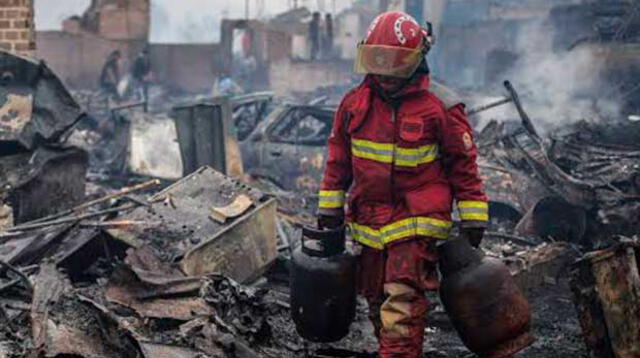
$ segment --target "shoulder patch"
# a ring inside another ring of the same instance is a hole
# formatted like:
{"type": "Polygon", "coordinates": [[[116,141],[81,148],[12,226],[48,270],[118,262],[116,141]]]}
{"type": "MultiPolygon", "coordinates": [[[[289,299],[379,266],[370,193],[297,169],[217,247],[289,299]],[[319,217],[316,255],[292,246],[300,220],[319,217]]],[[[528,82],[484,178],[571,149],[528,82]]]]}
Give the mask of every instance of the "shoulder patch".
{"type": "Polygon", "coordinates": [[[473,141],[471,136],[469,132],[465,132],[462,136],[462,138],[465,150],[468,151],[472,149],[473,147],[473,141]]]}

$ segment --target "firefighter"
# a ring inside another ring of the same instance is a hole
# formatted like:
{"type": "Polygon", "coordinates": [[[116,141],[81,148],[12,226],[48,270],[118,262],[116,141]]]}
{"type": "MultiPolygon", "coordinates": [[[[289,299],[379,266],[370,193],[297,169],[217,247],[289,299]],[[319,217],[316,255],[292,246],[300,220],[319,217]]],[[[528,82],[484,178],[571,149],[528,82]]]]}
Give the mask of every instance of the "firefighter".
{"type": "Polygon", "coordinates": [[[476,164],[477,153],[463,104],[458,101],[445,105],[430,89],[430,80],[426,57],[434,38],[410,16],[401,12],[386,12],[377,17],[370,26],[367,36],[358,46],[355,71],[366,75],[362,83],[345,96],[338,110],[328,143],[329,153],[319,196],[318,225],[324,228],[335,228],[347,222],[352,238],[363,246],[359,259],[358,290],[368,301],[370,317],[380,344],[379,357],[421,357],[426,314],[428,307],[425,291],[438,289],[436,242],[448,238],[452,224],[452,207],[455,198],[461,222],[460,233],[477,247],[480,243],[489,218],[487,200],[476,164]]]}

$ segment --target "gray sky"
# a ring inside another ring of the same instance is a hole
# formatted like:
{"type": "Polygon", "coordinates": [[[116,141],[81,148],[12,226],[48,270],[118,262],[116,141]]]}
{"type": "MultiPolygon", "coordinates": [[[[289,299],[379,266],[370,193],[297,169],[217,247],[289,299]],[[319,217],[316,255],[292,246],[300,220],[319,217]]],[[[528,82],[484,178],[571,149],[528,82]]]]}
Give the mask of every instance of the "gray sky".
{"type": "MultiPolygon", "coordinates": [[[[220,20],[225,17],[238,18],[244,17],[245,11],[245,0],[152,0],[152,18],[151,41],[167,43],[190,43],[218,41],[220,20]]],[[[62,21],[72,15],[79,15],[89,6],[90,0],[35,0],[35,25],[38,30],[53,30],[60,29],[62,21]]],[[[250,16],[263,18],[272,16],[289,9],[293,0],[249,0],[250,6],[250,16]]],[[[307,6],[313,10],[332,11],[335,3],[336,10],[340,11],[349,6],[352,1],[348,0],[298,0],[299,4],[307,6]]]]}

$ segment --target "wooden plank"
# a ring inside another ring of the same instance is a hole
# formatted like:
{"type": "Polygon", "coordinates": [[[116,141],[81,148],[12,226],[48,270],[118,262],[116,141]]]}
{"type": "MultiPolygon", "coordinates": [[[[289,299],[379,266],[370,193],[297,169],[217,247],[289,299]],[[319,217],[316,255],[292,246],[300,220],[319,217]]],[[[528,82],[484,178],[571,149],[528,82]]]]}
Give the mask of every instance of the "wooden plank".
{"type": "Polygon", "coordinates": [[[587,255],[580,261],[575,264],[572,273],[572,288],[576,297],[575,301],[587,345],[593,352],[595,357],[632,358],[640,357],[640,304],[640,270],[639,266],[640,246],[636,243],[626,243],[610,249],[595,252],[587,255]]]}

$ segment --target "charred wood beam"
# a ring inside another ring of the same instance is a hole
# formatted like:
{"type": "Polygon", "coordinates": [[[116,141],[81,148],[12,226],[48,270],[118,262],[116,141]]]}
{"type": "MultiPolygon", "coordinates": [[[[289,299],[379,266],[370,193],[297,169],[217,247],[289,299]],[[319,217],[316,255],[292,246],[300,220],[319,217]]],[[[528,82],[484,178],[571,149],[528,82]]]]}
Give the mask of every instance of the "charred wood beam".
{"type": "Polygon", "coordinates": [[[484,234],[488,237],[492,237],[505,240],[514,242],[514,243],[526,246],[534,247],[540,243],[522,236],[512,235],[504,233],[496,232],[487,232],[484,234]]]}
{"type": "Polygon", "coordinates": [[[10,236],[12,232],[23,231],[27,231],[32,230],[63,224],[71,223],[108,214],[117,213],[121,211],[131,210],[137,207],[137,204],[127,204],[122,206],[92,213],[85,214],[79,215],[75,215],[60,219],[32,224],[16,226],[8,229],[4,232],[0,232],[0,237],[4,237],[5,233],[9,233],[10,236]]]}
{"type": "Polygon", "coordinates": [[[4,269],[12,272],[16,274],[21,282],[22,282],[27,289],[30,294],[34,293],[33,292],[33,286],[31,282],[27,276],[21,271],[13,266],[3,261],[0,261],[0,266],[4,269]]]}
{"type": "Polygon", "coordinates": [[[503,84],[509,93],[512,100],[522,120],[523,125],[528,132],[538,141],[541,140],[530,118],[524,109],[522,105],[518,94],[513,86],[510,81],[505,81],[503,84]]]}
{"type": "MultiPolygon", "coordinates": [[[[113,193],[104,196],[98,199],[87,202],[77,206],[69,210],[53,215],[28,222],[23,224],[34,224],[42,222],[49,221],[73,214],[75,212],[82,211],[98,204],[122,197],[126,197],[130,194],[139,191],[148,189],[151,187],[159,185],[161,183],[157,178],[131,187],[125,188],[113,193]]],[[[139,201],[131,200],[137,202],[139,201]]],[[[149,205],[145,203],[144,205],[149,205]]]]}

